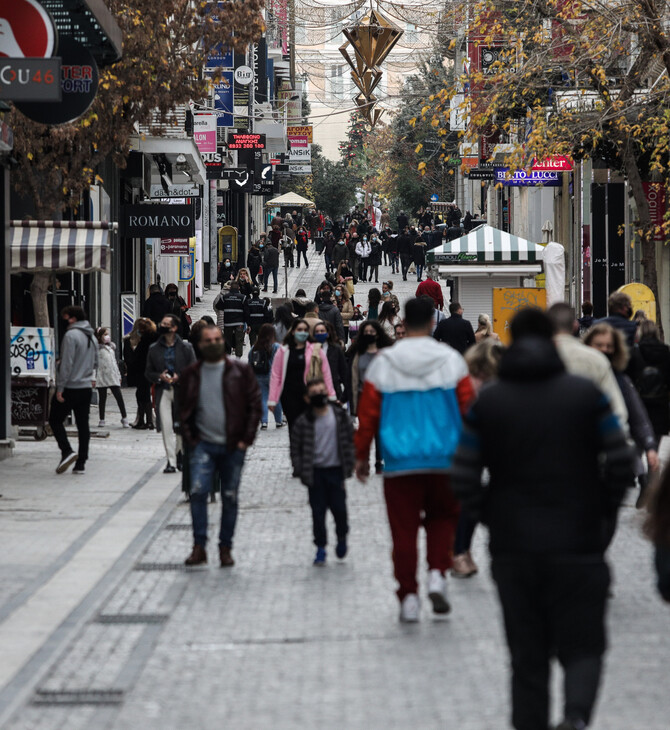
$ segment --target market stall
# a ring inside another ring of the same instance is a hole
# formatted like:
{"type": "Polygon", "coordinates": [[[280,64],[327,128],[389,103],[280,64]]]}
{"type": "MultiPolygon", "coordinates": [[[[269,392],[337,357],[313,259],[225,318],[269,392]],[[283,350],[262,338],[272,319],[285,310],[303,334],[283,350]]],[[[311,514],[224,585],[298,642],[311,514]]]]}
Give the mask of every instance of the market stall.
{"type": "Polygon", "coordinates": [[[466,235],[445,243],[441,249],[431,253],[429,257],[438,268],[440,277],[449,281],[452,301],[457,301],[462,305],[465,317],[476,327],[479,314],[484,312],[493,318],[493,299],[494,289],[506,288],[513,289],[536,287],[535,277],[544,273],[544,250],[543,246],[487,225],[481,225],[466,235]]]}

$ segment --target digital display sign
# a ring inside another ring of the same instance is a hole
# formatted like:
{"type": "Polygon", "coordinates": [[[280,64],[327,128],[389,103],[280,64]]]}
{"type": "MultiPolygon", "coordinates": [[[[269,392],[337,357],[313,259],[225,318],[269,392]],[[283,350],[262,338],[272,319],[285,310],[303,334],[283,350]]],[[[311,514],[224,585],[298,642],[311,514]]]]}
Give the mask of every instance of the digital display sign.
{"type": "Polygon", "coordinates": [[[229,133],[227,140],[227,146],[229,150],[264,150],[266,145],[266,138],[265,134],[242,133],[229,133]]]}

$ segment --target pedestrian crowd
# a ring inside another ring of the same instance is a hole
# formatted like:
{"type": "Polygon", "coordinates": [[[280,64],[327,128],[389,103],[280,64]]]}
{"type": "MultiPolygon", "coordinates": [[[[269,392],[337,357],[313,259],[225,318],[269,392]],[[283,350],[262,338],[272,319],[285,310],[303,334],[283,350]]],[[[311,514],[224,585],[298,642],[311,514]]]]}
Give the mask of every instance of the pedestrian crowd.
{"type": "MultiPolygon", "coordinates": [[[[428,569],[424,588],[435,615],[451,612],[449,578],[470,579],[479,572],[470,548],[478,524],[487,528],[492,574],[498,592],[512,667],[512,726],[518,730],[549,730],[550,661],[557,657],[565,673],[563,730],[581,730],[591,722],[606,651],[605,613],[612,586],[605,554],[616,532],[618,511],[627,487],[639,488],[638,507],[646,509],[645,532],[654,543],[659,592],[670,602],[670,468],[660,473],[659,441],[670,429],[670,351],[653,321],[634,315],[628,295],[611,294],[608,317],[595,321],[590,303],[584,303],[580,320],[568,304],[519,311],[511,322],[509,347],[504,348],[486,312],[479,315],[475,331],[459,303],[452,300],[445,316],[442,289],[433,271],[424,271],[427,236],[413,233],[404,212],[398,218],[399,236],[377,234],[369,212],[355,209],[343,227],[315,211],[304,219],[297,213],[273,220],[270,231],[250,249],[245,268],[223,260],[213,317],[192,322],[176,285],[154,286],[118,357],[106,327],[93,331],[81,307],[65,307],[60,316],[66,326],[50,423],[62,454],[57,471],[83,473],[88,455],[88,416],[94,387],[98,395],[100,426],[104,426],[107,388],[118,403],[123,427],[160,430],[167,458],[165,473],[180,472],[192,515],[193,546],[185,565],[207,564],[208,498],[220,492],[219,560],[222,567],[234,566],[233,549],[240,481],[246,453],[262,430],[287,426],[292,474],[306,486],[317,567],[328,565],[327,512],[335,523],[334,556],[344,560],[350,548],[346,480],[354,474],[365,483],[373,470],[382,476],[401,622],[416,623],[421,615],[417,538],[424,528],[428,569]],[[307,266],[306,245],[321,238],[326,275],[311,297],[302,288],[275,309],[261,295],[272,279],[276,291],[280,249],[286,266],[307,266]],[[406,278],[413,262],[420,286],[402,310],[390,279],[367,291],[367,301],[355,303],[357,281],[378,282],[379,266],[386,265],[406,278]],[[120,389],[122,374],[136,390],[137,416],[130,424],[120,389]],[[74,413],[79,437],[78,453],[70,446],[63,423],[68,412],[74,413]]],[[[427,209],[418,221],[430,230],[436,220],[427,209]]],[[[378,224],[388,224],[387,210],[378,224]]]]}

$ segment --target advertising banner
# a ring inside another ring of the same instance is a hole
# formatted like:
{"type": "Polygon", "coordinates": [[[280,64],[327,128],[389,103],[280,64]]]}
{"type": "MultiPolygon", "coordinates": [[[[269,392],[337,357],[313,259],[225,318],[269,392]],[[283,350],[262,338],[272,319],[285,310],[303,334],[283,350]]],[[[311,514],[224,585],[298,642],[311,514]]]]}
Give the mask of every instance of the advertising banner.
{"type": "Polygon", "coordinates": [[[217,148],[217,115],[209,113],[194,113],[193,130],[193,139],[201,153],[215,153],[217,148]]]}

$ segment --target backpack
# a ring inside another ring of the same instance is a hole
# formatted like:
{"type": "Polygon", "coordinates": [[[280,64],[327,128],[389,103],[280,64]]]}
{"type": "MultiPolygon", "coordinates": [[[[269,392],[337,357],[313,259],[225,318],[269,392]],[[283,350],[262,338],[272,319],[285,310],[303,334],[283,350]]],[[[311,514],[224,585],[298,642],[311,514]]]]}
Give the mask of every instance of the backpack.
{"type": "Polygon", "coordinates": [[[637,387],[641,399],[646,400],[662,400],[668,398],[668,392],[664,377],[658,367],[649,365],[644,367],[637,380],[637,387]]]}
{"type": "Polygon", "coordinates": [[[254,373],[264,375],[270,373],[270,357],[268,353],[265,349],[258,349],[254,348],[251,354],[251,365],[254,373]]]}

